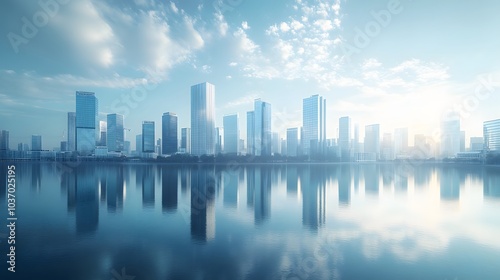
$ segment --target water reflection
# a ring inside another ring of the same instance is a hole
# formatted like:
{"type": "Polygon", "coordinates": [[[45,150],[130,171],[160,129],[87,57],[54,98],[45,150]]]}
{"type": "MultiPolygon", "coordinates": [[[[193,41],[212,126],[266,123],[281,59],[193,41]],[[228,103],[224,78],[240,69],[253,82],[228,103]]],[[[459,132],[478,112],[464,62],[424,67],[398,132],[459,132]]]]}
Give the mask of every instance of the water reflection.
{"type": "Polygon", "coordinates": [[[302,220],[304,226],[314,231],[318,230],[318,228],[324,224],[325,220],[326,188],[325,187],[326,175],[323,167],[313,167],[309,166],[301,169],[301,176],[300,174],[302,196],[303,200],[302,207],[302,220]]]}
{"type": "Polygon", "coordinates": [[[105,179],[105,188],[103,191],[103,186],[101,184],[101,201],[103,198],[103,192],[107,195],[105,195],[106,199],[108,212],[114,212],[122,210],[123,206],[124,194],[124,189],[125,185],[124,176],[123,166],[111,166],[106,174],[105,179]]]}
{"type": "Polygon", "coordinates": [[[215,177],[215,172],[213,167],[209,167],[201,166],[191,171],[191,208],[190,221],[191,235],[193,239],[204,242],[215,238],[215,207],[214,203],[215,199],[216,184],[215,177]]]}
{"type": "Polygon", "coordinates": [[[151,208],[154,207],[155,201],[155,190],[154,186],[155,178],[155,172],[154,174],[155,169],[151,166],[141,166],[142,187],[143,207],[147,208],[151,208]]]}
{"type": "Polygon", "coordinates": [[[456,168],[450,167],[443,167],[440,171],[440,196],[441,200],[445,200],[451,201],[458,200],[460,196],[460,178],[459,173],[456,168]]]}
{"type": "Polygon", "coordinates": [[[487,198],[500,199],[500,174],[498,170],[496,169],[488,168],[484,171],[483,188],[483,193],[485,198],[487,198]]]}
{"type": "Polygon", "coordinates": [[[350,204],[351,188],[351,167],[348,165],[343,165],[340,169],[340,176],[338,180],[338,183],[339,187],[338,188],[339,204],[343,206],[347,206],[350,204]]]}
{"type": "Polygon", "coordinates": [[[95,168],[92,166],[83,165],[76,169],[75,199],[76,209],[76,231],[83,234],[95,232],[98,228],[99,216],[98,183],[98,177],[94,174],[95,168]]]}
{"type": "Polygon", "coordinates": [[[162,208],[164,212],[171,212],[177,210],[178,200],[178,169],[170,166],[161,166],[162,194],[162,208]]]}

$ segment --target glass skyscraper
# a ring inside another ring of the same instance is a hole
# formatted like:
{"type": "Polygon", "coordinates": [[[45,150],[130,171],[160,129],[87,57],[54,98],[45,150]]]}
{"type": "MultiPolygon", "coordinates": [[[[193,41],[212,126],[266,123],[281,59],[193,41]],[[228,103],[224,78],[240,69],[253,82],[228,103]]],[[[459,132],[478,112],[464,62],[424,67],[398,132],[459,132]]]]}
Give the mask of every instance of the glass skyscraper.
{"type": "Polygon", "coordinates": [[[167,112],[163,114],[162,119],[162,154],[169,155],[177,153],[178,141],[178,116],[174,113],[167,112]]]}
{"type": "Polygon", "coordinates": [[[253,123],[253,129],[246,129],[251,131],[249,131],[249,135],[254,137],[249,138],[248,146],[252,149],[246,152],[256,156],[267,155],[271,155],[272,140],[271,121],[271,104],[265,102],[260,99],[256,99],[254,102],[254,109],[253,113],[249,112],[247,114],[247,125],[253,123]],[[251,119],[253,115],[253,120],[251,119]]]}
{"type": "Polygon", "coordinates": [[[215,154],[215,86],[206,82],[191,86],[191,153],[194,155],[211,155],[215,154]]]}
{"type": "Polygon", "coordinates": [[[191,129],[189,128],[182,128],[181,131],[181,139],[180,148],[181,152],[186,153],[191,153],[191,129]]]}
{"type": "Polygon", "coordinates": [[[32,135],[32,151],[41,151],[42,149],[42,136],[40,135],[32,135]]]}
{"type": "Polygon", "coordinates": [[[80,155],[89,155],[94,152],[96,144],[96,131],[98,120],[97,121],[98,111],[98,101],[94,92],[87,92],[77,91],[76,94],[76,149],[80,155]]]}
{"type": "Polygon", "coordinates": [[[9,150],[9,131],[3,130],[1,130],[0,133],[0,150],[9,150]]]}
{"type": "Polygon", "coordinates": [[[500,152],[500,119],[495,120],[485,121],[483,124],[484,147],[487,152],[500,152]]]}
{"type": "Polygon", "coordinates": [[[238,118],[238,114],[228,115],[223,117],[224,145],[224,152],[227,154],[238,154],[239,135],[238,118]]]}
{"type": "Polygon", "coordinates": [[[380,159],[380,125],[378,124],[371,124],[373,125],[368,125],[365,127],[365,131],[364,150],[365,154],[369,154],[369,157],[366,159],[376,160],[380,159]]]}
{"type": "Polygon", "coordinates": [[[120,114],[107,114],[107,134],[106,139],[107,143],[108,151],[113,152],[120,152],[124,151],[124,116],[120,114]]]}
{"type": "Polygon", "coordinates": [[[351,157],[351,121],[350,117],[346,116],[345,117],[341,117],[339,120],[339,144],[341,156],[342,161],[350,161],[351,157]]]}
{"type": "Polygon", "coordinates": [[[455,157],[460,151],[460,140],[461,136],[460,129],[460,119],[454,120],[449,120],[442,122],[441,127],[441,158],[455,157]]]}
{"type": "Polygon", "coordinates": [[[303,99],[303,137],[301,140],[303,150],[306,155],[311,155],[315,153],[321,153],[326,141],[326,99],[318,95],[314,95],[310,97],[303,99]]]}
{"type": "Polygon", "coordinates": [[[142,126],[142,152],[147,153],[154,153],[155,151],[155,122],[153,121],[143,121],[142,126]]]}
{"type": "Polygon", "coordinates": [[[298,141],[299,143],[298,136],[298,128],[288,128],[287,131],[287,156],[297,156],[298,146],[298,141]]]}
{"type": "Polygon", "coordinates": [[[68,115],[67,126],[68,126],[67,131],[67,150],[70,151],[75,151],[76,149],[76,113],[74,112],[68,112],[67,117],[68,115]]]}
{"type": "Polygon", "coordinates": [[[247,154],[251,155],[255,155],[254,142],[255,116],[254,111],[251,111],[247,112],[247,154]]]}

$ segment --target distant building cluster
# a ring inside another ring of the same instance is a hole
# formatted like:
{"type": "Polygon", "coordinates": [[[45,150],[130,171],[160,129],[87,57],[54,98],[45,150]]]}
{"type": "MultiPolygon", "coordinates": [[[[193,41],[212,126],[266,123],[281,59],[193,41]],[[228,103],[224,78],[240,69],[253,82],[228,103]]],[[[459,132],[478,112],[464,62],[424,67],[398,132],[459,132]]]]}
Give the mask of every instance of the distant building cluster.
{"type": "Polygon", "coordinates": [[[409,135],[408,128],[398,128],[392,133],[381,134],[380,124],[366,125],[364,129],[364,140],[360,138],[359,124],[353,124],[349,116],[341,117],[338,121],[338,134],[336,138],[326,138],[327,119],[326,99],[318,94],[303,99],[302,127],[288,127],[284,136],[272,129],[272,109],[271,104],[260,99],[255,99],[253,110],[246,113],[246,139],[240,138],[239,113],[224,116],[222,127],[216,127],[215,98],[215,85],[206,82],[191,86],[190,104],[191,127],[178,128],[178,114],[171,112],[164,112],[161,119],[161,133],[155,132],[155,121],[142,121],[141,133],[135,136],[135,150],[131,150],[131,145],[125,134],[131,129],[125,126],[124,115],[114,113],[108,114],[105,120],[99,120],[98,99],[93,92],[76,91],[75,111],[67,113],[67,136],[58,149],[48,150],[43,149],[42,135],[33,135],[30,143],[18,143],[17,150],[11,149],[9,141],[9,131],[0,130],[0,158],[61,158],[73,156],[88,157],[139,157],[146,158],[167,157],[179,153],[197,156],[222,154],[235,155],[269,156],[278,155],[290,157],[300,157],[307,160],[330,159],[347,162],[383,161],[405,159],[480,159],[490,153],[500,153],[500,119],[483,122],[483,137],[470,137],[469,145],[466,149],[465,131],[461,130],[459,118],[442,121],[439,135],[428,136],[421,134],[414,135],[413,147],[409,145],[409,135]]]}

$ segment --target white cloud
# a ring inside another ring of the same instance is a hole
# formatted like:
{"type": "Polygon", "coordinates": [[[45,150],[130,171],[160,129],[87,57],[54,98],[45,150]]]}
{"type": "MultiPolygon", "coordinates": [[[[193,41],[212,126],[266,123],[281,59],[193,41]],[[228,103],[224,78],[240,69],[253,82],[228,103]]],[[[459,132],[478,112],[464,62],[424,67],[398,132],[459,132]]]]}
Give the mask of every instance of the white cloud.
{"type": "Polygon", "coordinates": [[[251,29],[250,28],[247,21],[243,21],[242,24],[242,28],[245,30],[251,29]]]}
{"type": "Polygon", "coordinates": [[[280,29],[281,31],[286,33],[287,32],[290,30],[290,26],[285,22],[282,22],[280,25],[280,29]]]}
{"type": "Polygon", "coordinates": [[[176,3],[170,2],[170,5],[173,12],[177,14],[179,13],[179,10],[175,4],[176,3]]]}
{"type": "Polygon", "coordinates": [[[225,37],[229,28],[229,26],[225,19],[223,15],[220,11],[214,14],[215,18],[216,24],[218,31],[221,36],[225,37]]]}

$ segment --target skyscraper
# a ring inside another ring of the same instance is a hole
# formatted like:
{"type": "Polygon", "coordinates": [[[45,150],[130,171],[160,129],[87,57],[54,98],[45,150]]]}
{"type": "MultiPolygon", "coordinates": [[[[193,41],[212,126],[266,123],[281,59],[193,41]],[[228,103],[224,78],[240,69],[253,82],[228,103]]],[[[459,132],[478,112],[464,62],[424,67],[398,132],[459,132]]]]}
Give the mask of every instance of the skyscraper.
{"type": "Polygon", "coordinates": [[[216,127],[215,130],[215,140],[216,138],[215,145],[215,153],[218,154],[222,153],[223,147],[223,128],[219,127],[216,127]]]}
{"type": "Polygon", "coordinates": [[[165,112],[162,117],[162,154],[167,155],[175,154],[177,152],[178,144],[178,118],[175,113],[165,112]]]}
{"type": "Polygon", "coordinates": [[[98,146],[106,146],[107,144],[107,122],[103,121],[99,121],[99,134],[98,146]]]}
{"type": "Polygon", "coordinates": [[[155,151],[155,122],[153,121],[143,121],[142,126],[142,152],[145,153],[154,153],[155,151]]]}
{"type": "Polygon", "coordinates": [[[370,159],[374,160],[378,160],[380,157],[380,125],[378,124],[373,124],[371,125],[367,125],[365,128],[364,153],[369,155],[370,159]]]}
{"type": "Polygon", "coordinates": [[[138,134],[137,136],[136,134],[136,154],[134,155],[139,156],[142,154],[142,134],[138,134]]]}
{"type": "Polygon", "coordinates": [[[239,144],[239,134],[238,117],[238,113],[233,115],[228,115],[223,117],[224,143],[224,152],[227,154],[238,154],[239,150],[238,148],[239,144]]]}
{"type": "Polygon", "coordinates": [[[272,135],[271,128],[271,104],[265,102],[260,99],[256,99],[254,102],[254,122],[253,139],[254,155],[258,156],[265,155],[267,156],[271,154],[272,135]]]}
{"type": "Polygon", "coordinates": [[[115,152],[120,152],[124,151],[124,116],[120,114],[107,114],[107,143],[108,151],[115,152]]]}
{"type": "Polygon", "coordinates": [[[298,136],[298,128],[288,128],[287,131],[287,140],[286,144],[287,148],[287,156],[297,156],[298,148],[298,141],[299,143],[298,136]]]}
{"type": "Polygon", "coordinates": [[[182,128],[181,131],[181,138],[180,151],[184,153],[191,153],[191,129],[189,128],[182,128]]]}
{"type": "Polygon", "coordinates": [[[341,157],[342,161],[350,161],[351,157],[351,121],[350,117],[346,116],[345,117],[341,117],[339,120],[339,146],[341,154],[341,157]]]}
{"type": "Polygon", "coordinates": [[[483,124],[484,147],[487,152],[500,152],[500,119],[495,120],[485,121],[483,124]]]}
{"type": "Polygon", "coordinates": [[[470,150],[471,152],[478,151],[482,151],[484,147],[484,138],[482,137],[470,137],[470,150]]]}
{"type": "Polygon", "coordinates": [[[441,127],[441,154],[442,158],[455,157],[460,151],[460,119],[454,120],[449,120],[442,122],[441,127]]]}
{"type": "Polygon", "coordinates": [[[93,92],[88,92],[76,91],[76,147],[78,152],[82,155],[88,155],[92,154],[95,149],[96,143],[96,131],[98,111],[98,101],[93,92]]]}
{"type": "Polygon", "coordinates": [[[311,155],[321,153],[324,147],[326,139],[326,99],[318,95],[314,95],[310,97],[303,99],[303,138],[301,138],[303,152],[307,155],[311,155]]]}
{"type": "Polygon", "coordinates": [[[255,115],[254,111],[250,111],[248,112],[247,113],[247,154],[252,155],[256,154],[255,153],[254,141],[254,137],[255,131],[254,133],[255,127],[255,115]]]}
{"type": "Polygon", "coordinates": [[[191,87],[191,147],[193,155],[211,155],[215,154],[215,90],[215,86],[206,82],[204,83],[198,84],[191,87]]]}
{"type": "Polygon", "coordinates": [[[396,128],[394,134],[394,157],[400,157],[408,153],[408,128],[396,128]]]}
{"type": "Polygon", "coordinates": [[[75,151],[76,149],[76,112],[68,112],[67,117],[68,115],[67,126],[67,150],[70,151],[75,151]]]}
{"type": "Polygon", "coordinates": [[[42,136],[40,135],[32,135],[32,151],[41,151],[42,149],[42,136]]]}
{"type": "Polygon", "coordinates": [[[9,131],[3,130],[1,130],[0,133],[0,150],[9,150],[9,131]]]}
{"type": "Polygon", "coordinates": [[[273,155],[280,154],[281,152],[281,141],[279,133],[275,132],[273,132],[272,135],[272,141],[271,150],[273,155]]]}

